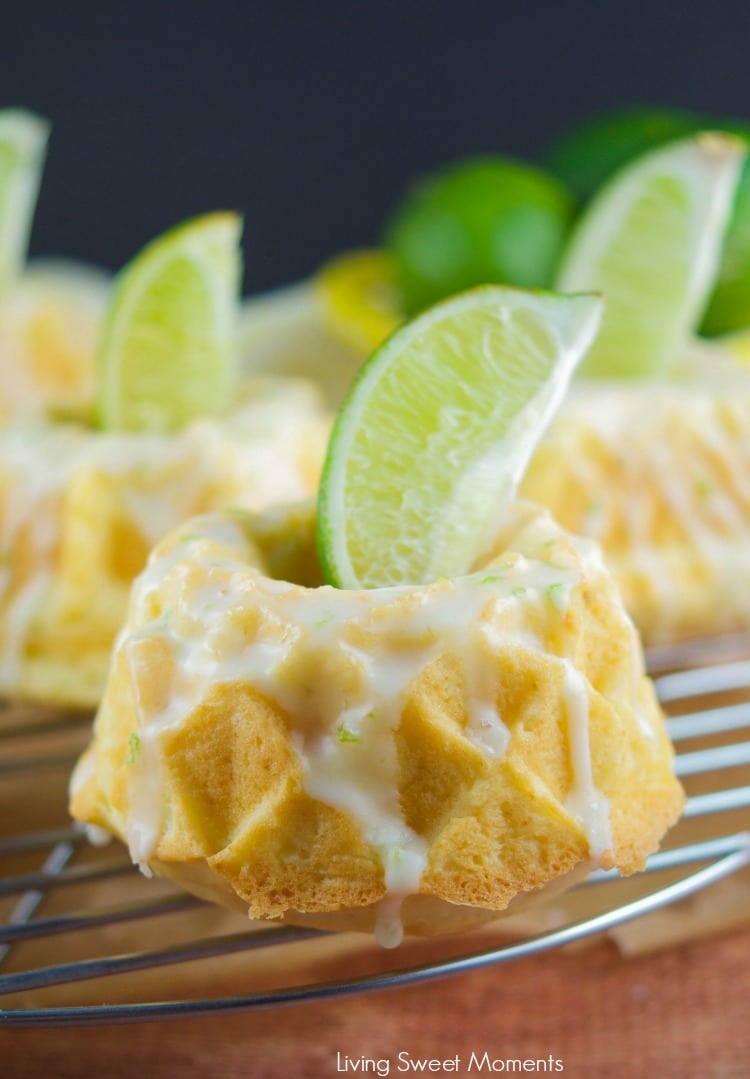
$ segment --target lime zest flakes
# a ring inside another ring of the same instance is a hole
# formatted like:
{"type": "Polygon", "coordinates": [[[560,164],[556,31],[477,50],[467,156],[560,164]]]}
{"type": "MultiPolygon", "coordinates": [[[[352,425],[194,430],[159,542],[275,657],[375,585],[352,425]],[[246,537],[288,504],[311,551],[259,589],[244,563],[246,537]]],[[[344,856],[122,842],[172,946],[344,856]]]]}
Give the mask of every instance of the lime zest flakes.
{"type": "Polygon", "coordinates": [[[337,739],[342,743],[356,743],[361,741],[361,736],[347,727],[344,723],[340,723],[336,729],[337,739]]]}
{"type": "Polygon", "coordinates": [[[562,613],[567,607],[567,590],[565,584],[561,582],[556,582],[548,585],[545,590],[547,598],[555,609],[562,613]]]}
{"type": "Polygon", "coordinates": [[[524,586],[517,586],[512,589],[512,597],[519,598],[527,593],[527,588],[524,586]]]}
{"type": "Polygon", "coordinates": [[[386,863],[392,867],[397,867],[404,862],[405,854],[403,846],[395,843],[388,848],[386,859],[386,863]]]}
{"type": "Polygon", "coordinates": [[[165,632],[170,628],[172,614],[170,610],[165,610],[153,621],[150,627],[151,631],[155,633],[160,633],[165,632]]]}
{"type": "Polygon", "coordinates": [[[128,742],[128,752],[125,761],[126,766],[134,764],[141,747],[141,740],[139,734],[136,732],[132,732],[129,737],[128,742]]]}
{"type": "Polygon", "coordinates": [[[313,622],[313,628],[317,630],[322,629],[331,624],[335,618],[335,614],[331,611],[326,611],[320,618],[313,622]]]}
{"type": "Polygon", "coordinates": [[[513,561],[507,561],[492,568],[498,572],[488,574],[480,578],[479,584],[495,583],[504,580],[507,573],[516,569],[517,563],[513,561]]]}

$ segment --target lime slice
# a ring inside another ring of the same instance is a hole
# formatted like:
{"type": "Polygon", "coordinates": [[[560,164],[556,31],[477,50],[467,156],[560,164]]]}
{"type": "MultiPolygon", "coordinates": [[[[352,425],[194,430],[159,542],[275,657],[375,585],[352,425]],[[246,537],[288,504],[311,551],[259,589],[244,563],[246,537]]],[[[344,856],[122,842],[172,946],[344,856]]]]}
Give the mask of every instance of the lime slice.
{"type": "Polygon", "coordinates": [[[364,365],[336,418],[321,482],[318,507],[318,550],[326,579],[340,587],[354,588],[425,582],[466,572],[488,545],[514,492],[534,447],[565,392],[572,371],[591,342],[600,319],[601,301],[594,296],[560,296],[486,285],[443,302],[396,331],[364,365]]]}
{"type": "MultiPolygon", "coordinates": [[[[548,167],[584,202],[618,169],[637,157],[669,142],[708,130],[728,132],[750,142],[750,124],[736,119],[710,118],[678,110],[644,107],[618,110],[594,116],[574,127],[554,143],[547,155],[548,167]]],[[[726,230],[718,276],[701,325],[701,333],[718,336],[750,325],[750,161],[746,161],[736,192],[733,209],[726,230]]]]}
{"type": "Polygon", "coordinates": [[[0,293],[17,276],[24,263],[41,177],[49,130],[48,124],[36,115],[22,110],[0,110],[0,293]]]}
{"type": "Polygon", "coordinates": [[[454,293],[487,283],[543,288],[551,285],[573,216],[574,202],[559,181],[536,167],[511,158],[486,155],[455,162],[422,179],[408,192],[385,225],[384,245],[391,255],[404,309],[410,315],[454,293]]]}
{"type": "Polygon", "coordinates": [[[562,291],[596,290],[602,292],[607,303],[601,331],[582,368],[587,375],[610,377],[641,377],[665,371],[699,321],[716,276],[724,231],[745,151],[744,143],[732,136],[706,132],[647,154],[619,171],[591,202],[580,219],[564,257],[556,286],[562,291]]]}
{"type": "Polygon", "coordinates": [[[174,431],[199,416],[221,414],[229,406],[236,374],[235,343],[241,272],[240,237],[242,220],[233,213],[213,213],[182,223],[148,245],[119,275],[106,322],[97,368],[98,419],[102,426],[115,429],[162,432],[174,431]]]}

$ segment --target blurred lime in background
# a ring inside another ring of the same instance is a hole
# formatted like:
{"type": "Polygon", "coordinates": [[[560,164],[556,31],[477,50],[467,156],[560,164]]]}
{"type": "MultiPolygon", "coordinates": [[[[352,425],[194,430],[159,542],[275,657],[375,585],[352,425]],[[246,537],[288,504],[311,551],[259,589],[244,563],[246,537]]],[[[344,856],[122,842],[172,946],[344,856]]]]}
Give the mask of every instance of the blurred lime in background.
{"type": "Polygon", "coordinates": [[[501,283],[524,287],[547,287],[552,282],[575,210],[574,201],[562,183],[536,167],[507,157],[479,156],[449,165],[416,183],[393,212],[384,229],[384,246],[391,257],[396,285],[405,314],[413,314],[451,294],[485,283],[501,283]]]}

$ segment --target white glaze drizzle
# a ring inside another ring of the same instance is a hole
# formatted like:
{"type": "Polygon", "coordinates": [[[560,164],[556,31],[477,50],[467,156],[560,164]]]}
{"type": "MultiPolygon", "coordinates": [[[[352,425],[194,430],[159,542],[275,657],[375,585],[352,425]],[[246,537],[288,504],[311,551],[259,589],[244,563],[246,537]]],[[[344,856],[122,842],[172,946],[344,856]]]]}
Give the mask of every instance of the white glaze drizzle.
{"type": "Polygon", "coordinates": [[[315,394],[303,384],[293,383],[250,385],[236,413],[224,421],[201,419],[174,436],[89,431],[73,425],[40,423],[0,429],[0,551],[7,561],[0,574],[0,643],[0,684],[5,692],[12,692],[18,680],[22,655],[34,616],[54,580],[65,510],[64,499],[73,479],[90,470],[116,479],[121,509],[150,548],[171,528],[208,504],[237,502],[253,510],[276,500],[294,500],[308,496],[310,459],[320,455],[327,424],[317,407],[315,394]],[[32,574],[26,582],[19,582],[13,554],[23,533],[32,574]]]}
{"type": "MultiPolygon", "coordinates": [[[[587,565],[601,573],[599,551],[587,541],[573,541],[580,562],[560,556],[561,565],[539,558],[515,555],[483,572],[417,589],[399,587],[346,593],[331,588],[305,589],[254,574],[240,560],[245,543],[239,524],[220,518],[192,523],[190,540],[153,560],[134,587],[130,619],[140,629],[123,632],[122,641],[137,686],[140,643],[157,633],[169,643],[179,676],[163,707],[151,712],[138,697],[139,752],[132,768],[126,833],[134,861],[147,864],[163,827],[160,792],[160,736],[183,722],[213,684],[240,679],[279,704],[292,722],[291,741],[299,757],[306,791],[319,800],[349,815],[379,855],[384,869],[386,895],[377,916],[378,937],[386,946],[399,942],[399,908],[405,897],[418,891],[427,853],[426,843],[405,822],[399,799],[398,765],[393,734],[400,721],[405,692],[418,675],[446,649],[459,655],[465,678],[469,720],[464,734],[488,757],[502,757],[511,737],[497,710],[497,692],[486,653],[511,642],[539,651],[542,645],[529,626],[529,613],[544,606],[544,617],[562,617],[587,565]],[[250,605],[261,616],[252,640],[235,626],[233,614],[250,605]],[[149,619],[155,595],[171,605],[168,622],[149,619]],[[186,563],[209,571],[206,583],[197,589],[187,578],[186,563]],[[347,669],[347,678],[326,678],[326,666],[347,669]],[[211,580],[211,567],[222,570],[221,587],[211,580]],[[503,611],[502,630],[492,616],[503,611]]],[[[589,751],[586,682],[568,663],[562,687],[575,777],[568,806],[586,831],[594,858],[608,848],[608,806],[594,786],[589,751]]],[[[545,535],[560,536],[545,517],[546,525],[535,524],[534,550],[547,555],[545,535]]]]}
{"type": "Polygon", "coordinates": [[[580,383],[574,387],[548,437],[564,457],[564,465],[580,488],[593,494],[592,505],[580,523],[567,518],[564,505],[557,508],[558,517],[570,527],[576,527],[603,545],[608,563],[617,579],[636,574],[650,591],[651,636],[662,639],[670,636],[681,608],[683,555],[699,557],[725,621],[750,620],[750,555],[745,536],[750,528],[750,425],[750,377],[738,367],[723,366],[716,377],[691,373],[682,384],[580,383]],[[654,532],[654,516],[660,504],[676,538],[665,545],[654,532]],[[621,458],[624,481],[621,485],[608,472],[607,460],[621,458]],[[609,543],[610,532],[618,521],[624,537],[615,547],[609,543]],[[593,451],[578,441],[584,433],[599,445],[593,451]]]}
{"type": "Polygon", "coordinates": [[[563,659],[563,694],[568,726],[568,736],[573,772],[573,784],[566,801],[567,810],[580,822],[588,841],[590,854],[594,861],[598,861],[605,852],[611,850],[613,844],[608,800],[597,788],[593,777],[589,731],[589,706],[587,685],[585,679],[569,660],[563,659]]]}

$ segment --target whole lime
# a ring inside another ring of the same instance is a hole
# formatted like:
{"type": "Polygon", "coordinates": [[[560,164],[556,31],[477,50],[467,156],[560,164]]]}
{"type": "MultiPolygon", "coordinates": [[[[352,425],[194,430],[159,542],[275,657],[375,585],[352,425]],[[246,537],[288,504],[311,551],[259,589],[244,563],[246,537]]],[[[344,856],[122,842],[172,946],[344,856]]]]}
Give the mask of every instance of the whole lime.
{"type": "MultiPolygon", "coordinates": [[[[680,110],[640,107],[618,110],[590,118],[570,130],[552,145],[546,157],[546,163],[552,173],[568,186],[581,203],[586,202],[605,180],[630,160],[669,142],[706,129],[730,132],[750,141],[750,124],[737,120],[718,119],[680,110]]],[[[739,184],[725,236],[719,272],[701,324],[701,332],[712,335],[734,331],[750,325],[750,162],[746,162],[739,184]]]]}
{"type": "MultiPolygon", "coordinates": [[[[745,163],[738,185],[731,217],[726,230],[718,278],[702,322],[701,331],[708,335],[717,335],[742,329],[750,325],[750,158],[745,163]]],[[[714,128],[727,130],[742,136],[750,144],[750,126],[738,124],[713,124],[714,128]]]]}
{"type": "Polygon", "coordinates": [[[485,283],[501,283],[524,287],[546,287],[551,284],[574,214],[574,201],[562,183],[535,167],[508,157],[479,156],[451,164],[417,182],[390,216],[384,231],[384,245],[392,257],[396,282],[405,313],[412,314],[451,294],[485,283]]]}
{"type": "Polygon", "coordinates": [[[635,107],[592,116],[572,127],[552,144],[546,155],[546,163],[551,172],[561,180],[581,203],[586,202],[607,178],[631,160],[668,142],[689,136],[706,124],[695,114],[682,111],[635,107]]]}

